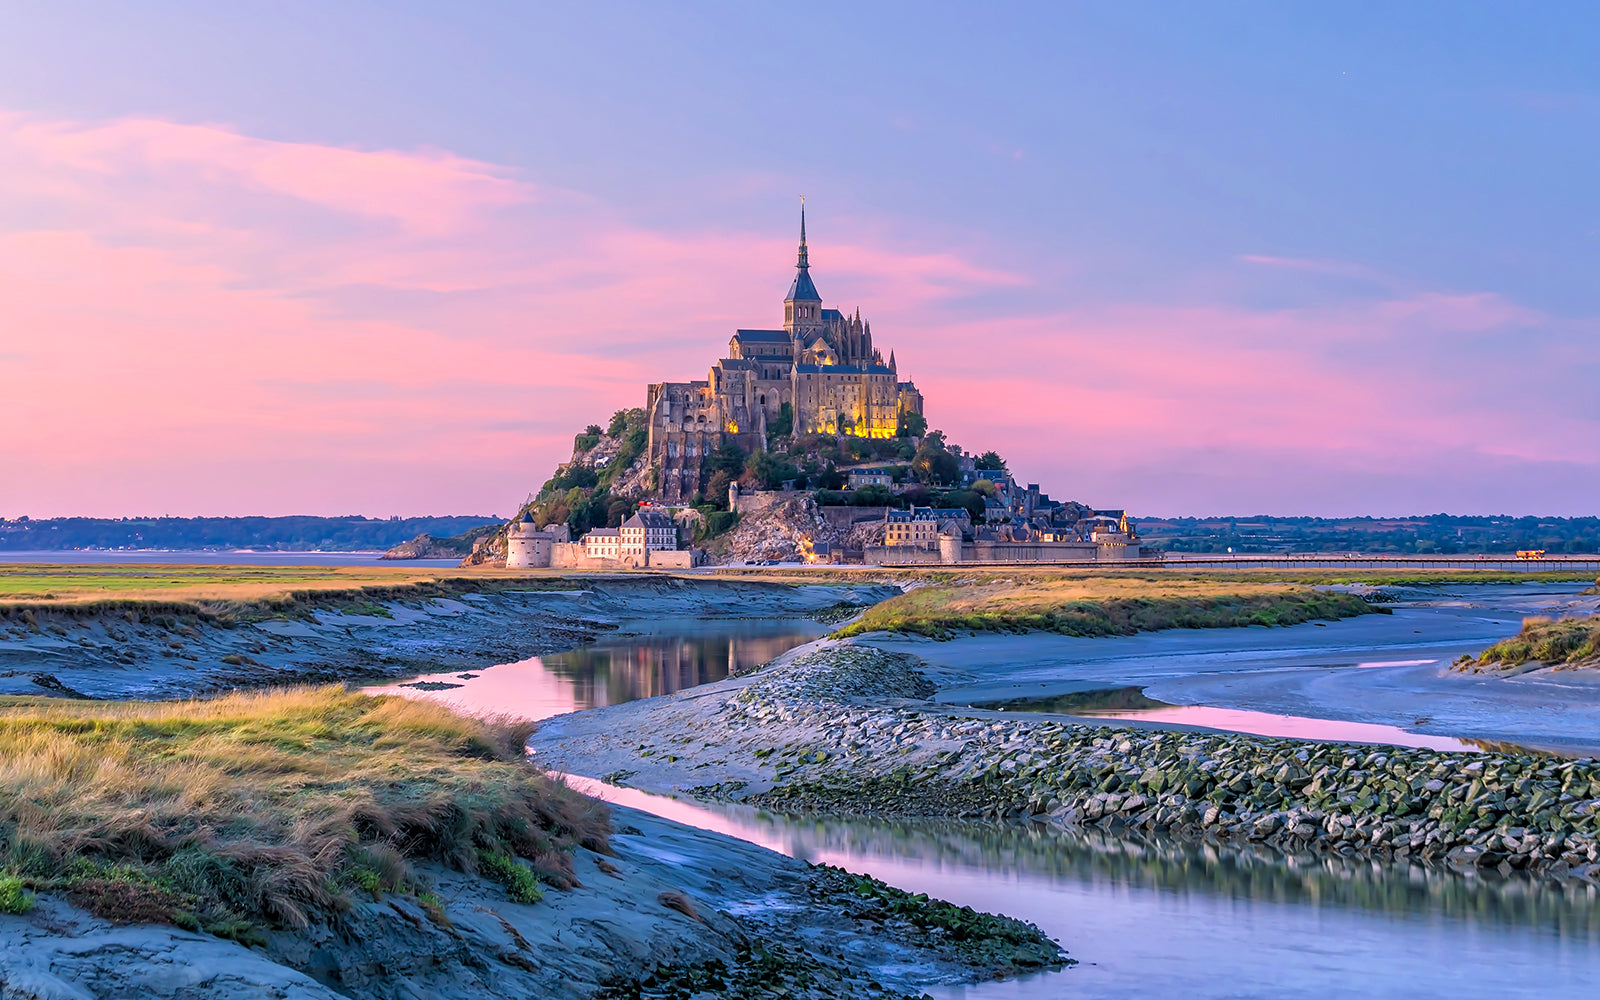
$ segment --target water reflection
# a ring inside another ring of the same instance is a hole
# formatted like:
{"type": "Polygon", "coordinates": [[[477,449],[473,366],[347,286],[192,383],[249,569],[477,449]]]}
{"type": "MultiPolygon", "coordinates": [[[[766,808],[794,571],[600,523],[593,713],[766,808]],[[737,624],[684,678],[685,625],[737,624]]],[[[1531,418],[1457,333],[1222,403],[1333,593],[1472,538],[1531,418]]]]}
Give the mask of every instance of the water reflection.
{"type": "Polygon", "coordinates": [[[568,712],[668,694],[750,670],[796,646],[825,634],[827,628],[810,620],[692,621],[631,622],[593,645],[475,671],[423,675],[410,681],[370,688],[375,693],[430,697],[472,714],[508,714],[527,719],[541,719],[568,712]]]}
{"type": "Polygon", "coordinates": [[[982,706],[1022,712],[1065,714],[1083,717],[1189,725],[1262,736],[1379,744],[1440,750],[1476,752],[1483,747],[1480,741],[1413,732],[1398,726],[1276,714],[1250,710],[1194,705],[1174,705],[1148,698],[1139,686],[1089,690],[1037,698],[1004,700],[982,706]]]}
{"type": "Polygon", "coordinates": [[[613,801],[747,840],[796,856],[870,873],[905,888],[1032,920],[1063,942],[1081,965],[1058,974],[931,992],[944,999],[1183,996],[1189,998],[1366,996],[1377,997],[1570,996],[1600,975],[1600,900],[1593,885],[1539,883],[1520,874],[1472,878],[1421,864],[1291,856],[1253,845],[1241,849],[1158,837],[981,824],[826,818],[767,813],[743,807],[681,801],[576,779],[574,785],[613,801]]]}

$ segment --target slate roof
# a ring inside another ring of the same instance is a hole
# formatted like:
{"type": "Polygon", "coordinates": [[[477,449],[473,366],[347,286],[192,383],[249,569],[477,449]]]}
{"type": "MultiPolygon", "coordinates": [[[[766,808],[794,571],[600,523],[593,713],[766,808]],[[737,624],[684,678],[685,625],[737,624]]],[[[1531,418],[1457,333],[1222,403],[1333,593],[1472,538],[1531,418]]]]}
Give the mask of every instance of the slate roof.
{"type": "Polygon", "coordinates": [[[797,274],[786,296],[786,301],[811,301],[820,302],[821,298],[809,274],[808,269],[800,269],[797,274]]]}
{"type": "Polygon", "coordinates": [[[768,330],[738,329],[735,335],[739,340],[753,342],[789,342],[790,334],[783,330],[768,330]]]}

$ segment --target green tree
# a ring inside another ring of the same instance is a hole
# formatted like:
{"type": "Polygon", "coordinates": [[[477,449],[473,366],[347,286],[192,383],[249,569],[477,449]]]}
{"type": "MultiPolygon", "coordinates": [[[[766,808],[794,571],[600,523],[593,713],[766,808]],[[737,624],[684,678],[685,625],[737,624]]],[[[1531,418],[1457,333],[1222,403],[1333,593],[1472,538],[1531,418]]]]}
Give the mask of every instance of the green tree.
{"type": "Polygon", "coordinates": [[[899,415],[897,430],[897,437],[923,437],[927,431],[927,421],[923,415],[903,410],[899,415]]]}
{"type": "Polygon", "coordinates": [[[726,510],[729,505],[729,485],[734,481],[734,477],[728,472],[724,470],[718,470],[710,475],[704,497],[710,504],[719,510],[726,510]]]}
{"type": "Polygon", "coordinates": [[[979,455],[976,461],[978,469],[991,470],[1004,470],[1009,471],[1005,461],[996,451],[990,450],[979,455]]]}
{"type": "Polygon", "coordinates": [[[846,479],[845,475],[839,472],[833,463],[829,463],[823,471],[818,475],[818,484],[820,488],[827,490],[839,490],[845,485],[846,479]]]}
{"type": "Polygon", "coordinates": [[[732,477],[736,477],[745,469],[747,458],[743,450],[733,441],[724,441],[706,457],[705,468],[709,473],[726,472],[732,477]]]}
{"type": "Polygon", "coordinates": [[[958,459],[947,449],[943,432],[935,430],[926,435],[914,456],[911,465],[912,475],[917,481],[926,484],[950,484],[959,477],[960,468],[958,459]]]}
{"type": "Polygon", "coordinates": [[[769,452],[757,452],[748,457],[745,467],[745,474],[763,489],[770,490],[779,489],[785,481],[796,479],[800,474],[799,470],[793,463],[769,452]]]}
{"type": "Polygon", "coordinates": [[[607,431],[608,436],[619,437],[627,428],[629,411],[620,409],[611,416],[607,431]]]}
{"type": "Polygon", "coordinates": [[[973,490],[956,490],[944,495],[942,502],[944,506],[965,508],[969,513],[975,526],[984,523],[985,513],[985,499],[983,495],[973,490]]]}

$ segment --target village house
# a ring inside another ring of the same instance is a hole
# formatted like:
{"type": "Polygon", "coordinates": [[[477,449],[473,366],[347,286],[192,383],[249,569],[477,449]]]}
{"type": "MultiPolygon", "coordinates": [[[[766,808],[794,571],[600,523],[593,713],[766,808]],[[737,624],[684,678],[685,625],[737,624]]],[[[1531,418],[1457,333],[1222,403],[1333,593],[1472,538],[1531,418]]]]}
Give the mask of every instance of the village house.
{"type": "Polygon", "coordinates": [[[854,469],[849,471],[846,476],[848,488],[854,489],[866,486],[892,486],[894,482],[893,472],[886,468],[871,468],[867,469],[854,469]]]}
{"type": "Polygon", "coordinates": [[[621,555],[621,530],[617,528],[595,528],[586,533],[581,540],[584,550],[584,555],[593,559],[619,559],[621,555]]]}
{"type": "Polygon", "coordinates": [[[664,513],[656,510],[642,509],[622,524],[619,530],[619,552],[621,557],[642,556],[648,552],[678,549],[678,537],[677,528],[671,518],[664,513]]]}
{"type": "Polygon", "coordinates": [[[963,508],[938,508],[913,506],[908,510],[887,510],[885,516],[885,546],[909,546],[929,550],[937,549],[942,530],[951,528],[961,535],[971,530],[970,512],[963,508]]]}

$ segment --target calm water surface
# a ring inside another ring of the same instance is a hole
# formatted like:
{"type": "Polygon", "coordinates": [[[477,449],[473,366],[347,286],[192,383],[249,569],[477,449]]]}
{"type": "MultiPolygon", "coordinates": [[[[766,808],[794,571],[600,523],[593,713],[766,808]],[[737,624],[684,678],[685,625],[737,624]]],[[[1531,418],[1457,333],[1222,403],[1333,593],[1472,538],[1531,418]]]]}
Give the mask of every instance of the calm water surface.
{"type": "MultiPolygon", "coordinates": [[[[1519,878],[1465,878],[1420,865],[1284,857],[1263,849],[1232,850],[1139,835],[1071,834],[1040,827],[824,819],[773,814],[738,806],[694,803],[572,777],[574,786],[603,798],[804,858],[874,875],[897,886],[1035,922],[1067,947],[1079,966],[1018,981],[929,989],[937,1000],[1045,1000],[1051,998],[1234,1000],[1261,998],[1590,998],[1600,992],[1600,900],[1592,886],[1560,887],[1519,878]]],[[[470,673],[420,677],[423,688],[392,685],[380,690],[440,699],[462,708],[534,718],[677,691],[754,666],[826,631],[809,620],[630,623],[595,646],[470,673]]]]}
{"type": "Polygon", "coordinates": [[[692,803],[574,778],[581,791],[796,856],[871,874],[898,886],[1035,922],[1067,947],[1078,967],[1016,981],[928,989],[939,1000],[1045,1000],[1049,998],[1440,998],[1593,997],[1600,982],[1600,900],[1592,887],[1562,889],[1521,879],[1471,879],[1416,865],[1285,857],[1266,850],[1233,851],[1153,837],[1060,832],[1048,828],[824,819],[766,813],[745,807],[692,803]]]}
{"type": "Polygon", "coordinates": [[[813,621],[803,620],[711,620],[628,622],[596,643],[563,653],[543,656],[475,671],[425,675],[407,682],[368,689],[376,693],[429,696],[471,713],[505,714],[534,719],[661,695],[716,681],[760,665],[788,650],[825,634],[829,628],[813,621]]]}

